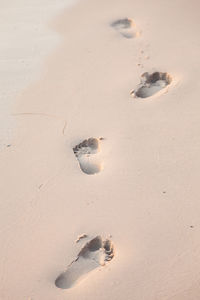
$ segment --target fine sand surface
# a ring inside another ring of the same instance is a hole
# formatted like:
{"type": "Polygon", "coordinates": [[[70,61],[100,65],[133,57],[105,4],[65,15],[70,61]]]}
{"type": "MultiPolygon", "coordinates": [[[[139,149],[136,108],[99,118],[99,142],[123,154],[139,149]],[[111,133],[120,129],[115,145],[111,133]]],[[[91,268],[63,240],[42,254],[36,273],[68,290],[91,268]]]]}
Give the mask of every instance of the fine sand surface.
{"type": "MultiPolygon", "coordinates": [[[[70,7],[62,0],[50,23],[46,21],[46,30],[42,35],[35,36],[36,44],[41,45],[48,34],[55,36],[57,46],[41,55],[43,62],[28,82],[16,72],[16,80],[20,82],[14,105],[9,106],[7,114],[15,125],[14,133],[7,144],[1,149],[0,254],[0,300],[162,300],[198,300],[200,293],[200,203],[199,197],[200,153],[200,120],[199,81],[200,71],[199,2],[180,0],[169,1],[159,0],[82,0],[70,7]]],[[[25,55],[23,51],[24,40],[20,45],[19,53],[22,61],[25,55]]],[[[7,82],[10,74],[14,77],[10,60],[8,66],[7,82]]],[[[3,65],[6,71],[6,60],[3,65]]]]}
{"type": "Polygon", "coordinates": [[[32,1],[20,0],[5,0],[7,1],[0,0],[0,34],[1,38],[0,53],[0,125],[0,152],[8,144],[10,144],[16,127],[16,121],[11,114],[13,103],[20,91],[27,86],[30,82],[39,78],[40,74],[40,69],[44,62],[45,57],[53,50],[55,46],[59,44],[60,39],[56,32],[47,28],[47,22],[62,10],[67,4],[71,5],[73,0],[57,0],[55,5],[55,0],[36,0],[32,1]]]}

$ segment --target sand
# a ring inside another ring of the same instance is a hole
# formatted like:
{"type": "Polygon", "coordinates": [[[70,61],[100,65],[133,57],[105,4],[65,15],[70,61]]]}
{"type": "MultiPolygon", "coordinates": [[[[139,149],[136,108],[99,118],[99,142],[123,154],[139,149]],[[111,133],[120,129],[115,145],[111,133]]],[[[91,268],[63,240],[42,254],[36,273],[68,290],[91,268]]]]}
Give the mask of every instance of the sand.
{"type": "MultiPolygon", "coordinates": [[[[43,37],[36,35],[37,44],[43,43],[47,33],[51,32],[57,41],[51,51],[42,56],[42,64],[37,66],[34,77],[23,86],[23,77],[8,70],[22,84],[8,112],[14,123],[14,132],[9,140],[1,150],[1,182],[0,223],[1,254],[0,263],[0,300],[22,299],[41,300],[58,300],[62,299],[79,300],[101,299],[132,300],[197,300],[199,296],[200,243],[199,224],[200,203],[199,199],[199,126],[199,73],[199,1],[119,0],[83,0],[70,7],[62,8],[65,1],[47,24],[43,37]],[[63,271],[69,272],[69,266],[77,257],[82,279],[66,289],[58,288],[54,282],[63,271]],[[102,245],[92,250],[85,245],[98,236],[103,240],[109,239],[113,243],[114,255],[111,260],[100,263],[98,257],[102,258],[102,245]],[[141,83],[141,77],[146,71],[150,75],[156,72],[168,73],[172,81],[167,85],[161,81],[141,83]],[[135,92],[144,85],[148,89],[153,87],[153,95],[145,98],[136,97],[135,92]],[[89,170],[97,170],[88,174],[83,170],[89,159],[89,170]],[[94,138],[98,146],[87,142],[89,138],[94,138]],[[86,257],[80,255],[82,247],[87,250],[86,257]],[[126,23],[119,24],[114,22],[126,19],[126,23]],[[89,264],[96,262],[97,266],[89,268],[89,264]],[[76,242],[82,234],[88,235],[76,242]],[[73,151],[77,145],[78,154],[73,151]]],[[[19,52],[24,56],[23,42],[19,52]]]]}

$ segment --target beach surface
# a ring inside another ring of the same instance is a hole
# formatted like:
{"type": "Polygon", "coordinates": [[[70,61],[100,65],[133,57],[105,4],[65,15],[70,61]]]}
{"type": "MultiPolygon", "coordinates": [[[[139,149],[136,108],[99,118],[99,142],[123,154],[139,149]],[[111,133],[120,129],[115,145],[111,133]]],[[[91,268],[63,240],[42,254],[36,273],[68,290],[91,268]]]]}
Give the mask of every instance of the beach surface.
{"type": "Polygon", "coordinates": [[[66,1],[32,1],[29,6],[24,0],[20,4],[4,6],[1,12],[5,19],[1,19],[3,40],[0,56],[2,90],[0,103],[2,119],[1,123],[0,160],[1,177],[0,226],[0,300],[109,300],[198,300],[200,292],[200,207],[199,194],[200,160],[199,151],[200,145],[199,90],[200,60],[199,13],[200,5],[198,1],[130,0],[83,0],[70,3],[66,1]]]}

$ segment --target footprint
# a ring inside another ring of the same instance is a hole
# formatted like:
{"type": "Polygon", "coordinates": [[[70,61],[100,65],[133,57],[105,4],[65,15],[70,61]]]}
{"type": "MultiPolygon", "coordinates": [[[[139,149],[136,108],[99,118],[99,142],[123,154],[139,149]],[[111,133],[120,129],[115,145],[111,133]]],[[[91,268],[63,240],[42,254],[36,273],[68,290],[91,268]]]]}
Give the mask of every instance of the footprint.
{"type": "Polygon", "coordinates": [[[115,21],[112,23],[111,24],[112,27],[119,32],[120,32],[120,34],[126,38],[131,38],[138,37],[140,34],[136,27],[136,26],[133,20],[129,18],[123,18],[125,19],[120,19],[115,21]]]}
{"type": "Polygon", "coordinates": [[[172,78],[171,77],[168,73],[162,72],[155,72],[151,74],[150,74],[147,72],[141,76],[141,83],[138,89],[134,91],[130,92],[132,93],[130,94],[140,98],[146,98],[151,96],[155,94],[166,87],[167,86],[172,82],[172,78]]]}
{"type": "Polygon", "coordinates": [[[65,289],[71,288],[87,276],[89,272],[99,267],[99,266],[103,266],[114,257],[114,249],[113,245],[111,241],[107,239],[103,240],[101,236],[98,236],[86,243],[79,253],[76,259],[70,264],[65,272],[61,273],[55,281],[55,284],[58,288],[65,289]]]}
{"type": "Polygon", "coordinates": [[[101,160],[99,155],[100,149],[100,140],[103,138],[97,139],[99,138],[89,138],[77,145],[73,148],[73,151],[79,162],[80,167],[83,172],[89,175],[96,174],[94,173],[99,173],[103,168],[103,164],[101,160]]]}

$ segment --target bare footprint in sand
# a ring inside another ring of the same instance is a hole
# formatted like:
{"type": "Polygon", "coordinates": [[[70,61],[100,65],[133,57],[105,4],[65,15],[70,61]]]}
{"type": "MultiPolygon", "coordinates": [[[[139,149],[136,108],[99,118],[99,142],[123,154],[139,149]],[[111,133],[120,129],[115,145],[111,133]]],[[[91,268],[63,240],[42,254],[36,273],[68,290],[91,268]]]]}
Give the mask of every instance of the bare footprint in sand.
{"type": "Polygon", "coordinates": [[[99,173],[103,168],[103,164],[100,158],[99,151],[100,153],[100,140],[102,139],[94,138],[89,138],[77,145],[73,148],[73,151],[79,162],[80,167],[83,172],[89,175],[96,174],[94,173],[99,173]]]}
{"type": "Polygon", "coordinates": [[[168,73],[162,72],[155,72],[151,74],[150,74],[147,72],[141,76],[141,83],[137,89],[131,92],[131,95],[133,95],[140,98],[146,98],[152,96],[163,89],[167,86],[172,82],[172,78],[171,77],[168,73]]]}
{"type": "Polygon", "coordinates": [[[61,273],[55,281],[55,285],[59,288],[63,289],[67,289],[72,287],[82,280],[93,270],[101,266],[103,266],[114,257],[114,249],[113,245],[111,241],[107,239],[103,240],[101,236],[98,236],[93,239],[87,243],[85,245],[81,250],[78,255],[76,259],[70,264],[65,272],[61,273]]]}
{"type": "Polygon", "coordinates": [[[120,19],[115,21],[110,25],[116,30],[124,37],[129,39],[131,38],[138,37],[140,34],[136,27],[136,26],[133,20],[129,18],[123,18],[125,19],[120,19]]]}

